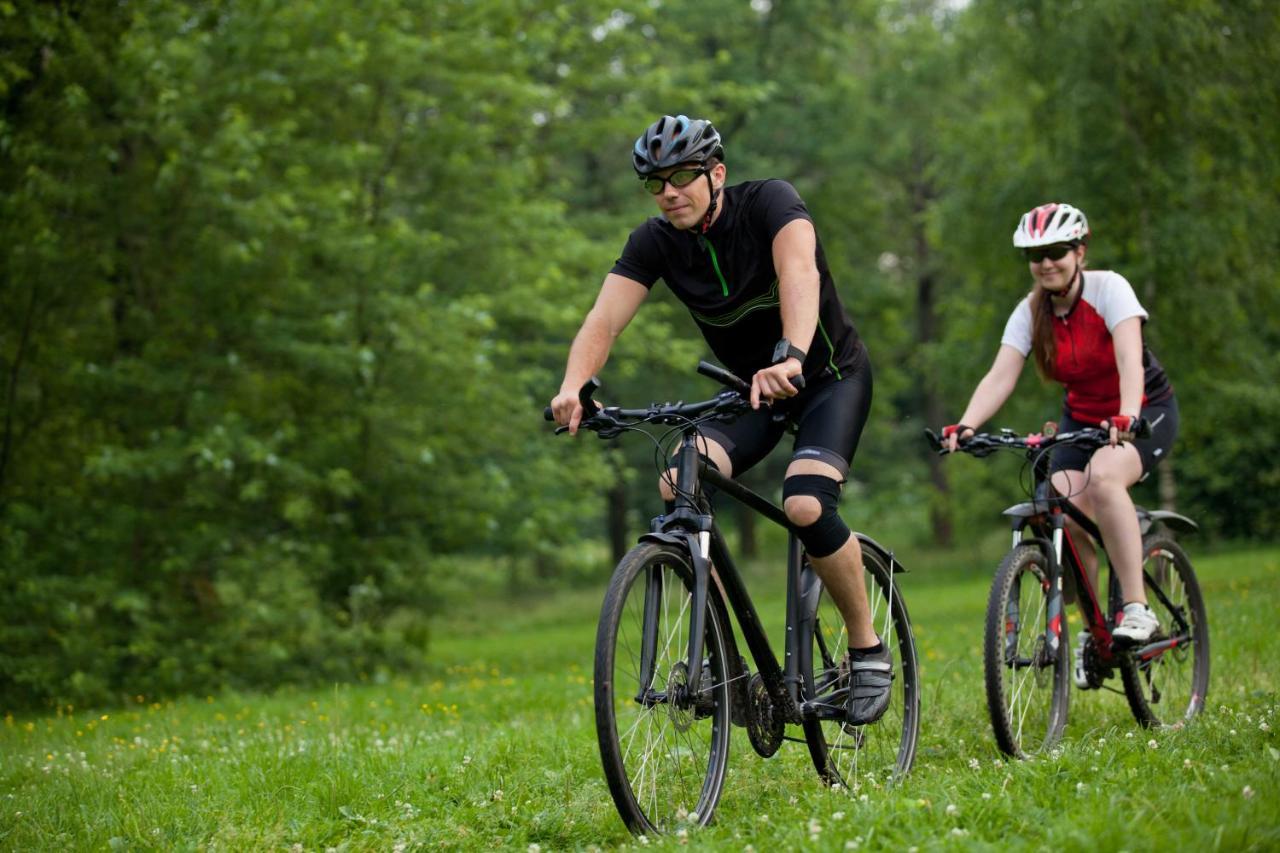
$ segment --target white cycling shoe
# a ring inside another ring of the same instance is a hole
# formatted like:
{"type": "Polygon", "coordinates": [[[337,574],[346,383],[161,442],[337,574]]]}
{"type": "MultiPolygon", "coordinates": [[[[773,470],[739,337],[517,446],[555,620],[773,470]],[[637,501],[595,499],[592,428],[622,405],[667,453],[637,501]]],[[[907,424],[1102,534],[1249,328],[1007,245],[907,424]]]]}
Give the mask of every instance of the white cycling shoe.
{"type": "Polygon", "coordinates": [[[1086,674],[1084,662],[1084,654],[1085,644],[1090,640],[1090,633],[1082,630],[1077,635],[1077,641],[1075,646],[1072,650],[1073,654],[1073,676],[1076,687],[1082,689],[1089,689],[1090,685],[1086,674]]]}
{"type": "Polygon", "coordinates": [[[1114,639],[1122,645],[1136,645],[1148,642],[1153,634],[1159,629],[1159,621],[1156,615],[1146,604],[1133,602],[1124,605],[1122,617],[1120,623],[1113,632],[1114,639]]]}

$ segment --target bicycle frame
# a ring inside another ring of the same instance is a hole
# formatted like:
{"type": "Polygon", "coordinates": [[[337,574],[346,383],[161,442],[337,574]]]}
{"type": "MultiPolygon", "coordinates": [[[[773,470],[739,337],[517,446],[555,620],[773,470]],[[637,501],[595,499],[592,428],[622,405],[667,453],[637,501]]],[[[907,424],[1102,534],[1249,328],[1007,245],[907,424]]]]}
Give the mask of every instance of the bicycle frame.
{"type": "MultiPolygon", "coordinates": [[[[686,427],[676,459],[676,498],[674,510],[662,518],[656,529],[640,537],[641,541],[663,541],[689,549],[695,572],[688,652],[688,685],[700,684],[707,603],[713,572],[734,615],[775,708],[781,708],[786,721],[798,725],[805,716],[817,713],[814,697],[804,697],[802,667],[808,660],[808,650],[803,646],[814,633],[814,614],[822,585],[814,570],[803,562],[801,544],[783,510],[763,497],[705,464],[698,453],[696,427],[686,427]],[[712,514],[703,511],[694,499],[704,481],[753,511],[788,530],[786,628],[784,663],[779,663],[747,589],[712,514]]],[[[650,577],[646,591],[640,684],[651,683],[657,642],[655,608],[660,592],[660,579],[650,577]]],[[[855,532],[862,547],[881,553],[894,575],[904,570],[894,557],[871,538],[855,532]]],[[[727,638],[733,651],[730,667],[735,670],[740,666],[731,629],[727,638]]],[[[734,672],[732,679],[741,678],[745,673],[734,672]]]]}
{"type": "MultiPolygon", "coordinates": [[[[1065,496],[1059,494],[1052,486],[1043,462],[1037,465],[1035,500],[1009,507],[1003,514],[1013,517],[1013,547],[1029,543],[1036,544],[1048,558],[1050,583],[1045,630],[1045,642],[1050,658],[1057,653],[1063,629],[1063,568],[1069,571],[1077,591],[1077,604],[1103,667],[1115,666],[1117,657],[1111,629],[1114,621],[1105,614],[1119,614],[1123,604],[1119,583],[1108,558],[1108,609],[1104,614],[1098,593],[1084,568],[1076,544],[1066,523],[1069,516],[1092,540],[1099,556],[1107,555],[1098,526],[1065,496]],[[1029,527],[1033,536],[1025,536],[1029,527]]],[[[1135,656],[1145,660],[1155,657],[1183,642],[1190,631],[1184,614],[1169,601],[1161,585],[1147,574],[1147,585],[1177,619],[1168,638],[1153,642],[1132,651],[1135,656]]],[[[1144,531],[1154,519],[1195,526],[1192,522],[1173,512],[1143,513],[1144,531]]],[[[1018,614],[1009,614],[1016,621],[1018,614]]]]}

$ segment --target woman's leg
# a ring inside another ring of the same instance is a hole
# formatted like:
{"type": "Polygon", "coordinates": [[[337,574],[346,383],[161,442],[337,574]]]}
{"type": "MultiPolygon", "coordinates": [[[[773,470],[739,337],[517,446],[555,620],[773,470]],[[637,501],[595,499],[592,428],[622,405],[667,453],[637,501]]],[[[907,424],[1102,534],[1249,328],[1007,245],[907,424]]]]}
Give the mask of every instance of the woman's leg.
{"type": "Polygon", "coordinates": [[[1142,463],[1138,451],[1130,443],[1110,447],[1104,447],[1095,452],[1085,473],[1084,496],[1100,529],[1110,562],[1120,584],[1124,602],[1147,603],[1141,572],[1142,557],[1141,534],[1134,505],[1127,489],[1142,477],[1142,463]]]}

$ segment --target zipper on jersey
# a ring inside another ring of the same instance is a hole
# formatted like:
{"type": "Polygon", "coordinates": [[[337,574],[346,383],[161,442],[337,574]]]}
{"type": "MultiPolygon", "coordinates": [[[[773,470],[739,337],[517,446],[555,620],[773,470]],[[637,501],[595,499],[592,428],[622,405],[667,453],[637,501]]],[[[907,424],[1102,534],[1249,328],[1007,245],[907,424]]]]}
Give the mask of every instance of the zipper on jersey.
{"type": "Polygon", "coordinates": [[[696,235],[700,246],[709,252],[714,270],[722,286],[722,295],[727,297],[729,294],[729,289],[718,263],[718,258],[711,242],[702,235],[696,235]]]}

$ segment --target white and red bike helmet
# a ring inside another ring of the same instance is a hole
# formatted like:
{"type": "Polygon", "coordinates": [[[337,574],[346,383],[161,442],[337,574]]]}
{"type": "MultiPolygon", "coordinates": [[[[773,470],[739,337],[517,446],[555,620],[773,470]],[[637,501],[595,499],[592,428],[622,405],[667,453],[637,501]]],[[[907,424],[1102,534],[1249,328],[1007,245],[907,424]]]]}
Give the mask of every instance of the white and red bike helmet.
{"type": "Polygon", "coordinates": [[[1087,241],[1090,232],[1087,220],[1082,211],[1068,204],[1048,203],[1037,207],[1023,215],[1013,235],[1013,245],[1017,248],[1032,248],[1064,243],[1083,243],[1087,241]]]}

